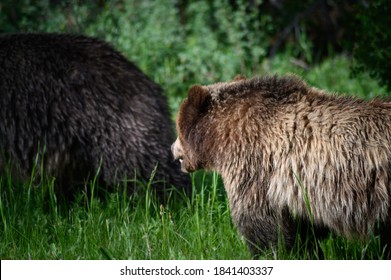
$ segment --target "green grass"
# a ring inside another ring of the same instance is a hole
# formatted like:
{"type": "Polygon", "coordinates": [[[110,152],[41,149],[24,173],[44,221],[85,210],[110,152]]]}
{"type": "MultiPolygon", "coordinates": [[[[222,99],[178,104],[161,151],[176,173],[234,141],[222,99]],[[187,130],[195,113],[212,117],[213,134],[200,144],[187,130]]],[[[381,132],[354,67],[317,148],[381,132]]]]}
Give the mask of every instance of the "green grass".
{"type": "Polygon", "coordinates": [[[81,191],[71,205],[58,201],[51,183],[47,182],[37,186],[30,184],[14,184],[8,177],[3,177],[0,182],[0,211],[1,215],[0,244],[0,259],[226,259],[248,259],[249,255],[245,245],[232,225],[226,199],[217,182],[217,174],[209,175],[211,184],[207,184],[206,175],[199,174],[200,190],[194,191],[192,197],[187,198],[179,194],[173,196],[163,206],[147,185],[138,193],[130,196],[119,192],[107,194],[105,198],[89,197],[81,191]]]}
{"type": "MultiPolygon", "coordinates": [[[[107,194],[104,198],[85,195],[82,190],[72,203],[61,201],[55,194],[53,181],[40,184],[15,184],[7,175],[0,178],[0,212],[1,216],[0,241],[0,259],[250,259],[251,257],[243,240],[237,232],[231,221],[228,203],[219,178],[215,173],[207,174],[200,172],[193,177],[194,190],[190,198],[175,191],[165,204],[161,204],[147,185],[138,194],[128,195],[119,191],[107,194]]],[[[340,237],[330,236],[327,240],[318,240],[320,249],[326,259],[382,259],[383,255],[376,239],[363,243],[356,241],[348,241],[340,237]]],[[[305,240],[299,242],[293,252],[286,251],[283,246],[266,251],[260,258],[265,259],[317,259],[320,253],[309,250],[305,240]]],[[[95,188],[91,182],[90,188],[95,188]]]]}

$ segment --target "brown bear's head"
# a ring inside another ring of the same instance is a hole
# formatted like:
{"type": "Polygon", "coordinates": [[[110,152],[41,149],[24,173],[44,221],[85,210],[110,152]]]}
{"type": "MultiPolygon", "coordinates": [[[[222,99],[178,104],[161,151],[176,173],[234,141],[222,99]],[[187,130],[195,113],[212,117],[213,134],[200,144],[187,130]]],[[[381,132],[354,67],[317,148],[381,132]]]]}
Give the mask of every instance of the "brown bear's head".
{"type": "Polygon", "coordinates": [[[181,163],[181,169],[185,172],[192,172],[201,169],[211,169],[213,167],[213,158],[215,155],[217,126],[216,122],[217,118],[214,117],[214,110],[218,103],[216,96],[216,92],[225,91],[221,89],[238,83],[247,79],[240,75],[230,82],[224,83],[219,83],[207,86],[195,85],[190,88],[188,95],[180,107],[176,125],[178,136],[177,140],[172,144],[172,152],[175,159],[179,159],[181,163]]]}
{"type": "Polygon", "coordinates": [[[205,168],[206,158],[203,158],[203,152],[198,150],[198,148],[204,145],[200,145],[207,140],[202,136],[202,132],[198,131],[202,128],[198,125],[208,110],[209,104],[210,106],[211,97],[206,87],[195,85],[190,88],[188,96],[183,102],[180,107],[177,119],[176,126],[178,134],[178,137],[171,147],[173,155],[175,160],[179,160],[181,164],[181,168],[183,172],[191,172],[205,168]]]}

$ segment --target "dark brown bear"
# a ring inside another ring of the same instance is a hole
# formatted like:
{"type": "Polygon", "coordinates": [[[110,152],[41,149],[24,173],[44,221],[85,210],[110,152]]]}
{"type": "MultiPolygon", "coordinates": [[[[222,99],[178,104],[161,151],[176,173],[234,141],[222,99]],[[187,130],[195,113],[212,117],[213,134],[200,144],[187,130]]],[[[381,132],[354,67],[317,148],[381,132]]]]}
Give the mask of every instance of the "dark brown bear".
{"type": "Polygon", "coordinates": [[[13,176],[24,179],[29,178],[35,164],[37,172],[43,169],[45,175],[56,177],[56,182],[64,188],[93,177],[99,169],[99,179],[102,184],[111,185],[127,180],[142,179],[146,181],[150,179],[152,171],[157,167],[155,178],[157,190],[163,190],[163,186],[189,187],[189,177],[178,174],[179,166],[175,165],[169,148],[175,137],[167,104],[161,88],[147,77],[132,63],[106,43],[96,39],[83,36],[59,34],[2,34],[0,38],[0,174],[10,165],[13,176]]]}
{"type": "Polygon", "coordinates": [[[245,79],[239,79],[226,83],[219,83],[207,86],[194,85],[180,108],[177,120],[178,138],[172,147],[174,157],[180,159],[183,171],[191,172],[200,169],[216,170],[222,176],[229,201],[233,220],[247,241],[254,255],[262,249],[278,243],[279,235],[284,237],[285,243],[291,249],[299,233],[305,233],[299,229],[299,224],[312,225],[317,234],[329,230],[347,237],[366,239],[379,229],[383,244],[390,243],[391,233],[390,203],[391,189],[391,103],[379,100],[365,101],[350,97],[337,97],[308,86],[295,76],[245,79]]]}

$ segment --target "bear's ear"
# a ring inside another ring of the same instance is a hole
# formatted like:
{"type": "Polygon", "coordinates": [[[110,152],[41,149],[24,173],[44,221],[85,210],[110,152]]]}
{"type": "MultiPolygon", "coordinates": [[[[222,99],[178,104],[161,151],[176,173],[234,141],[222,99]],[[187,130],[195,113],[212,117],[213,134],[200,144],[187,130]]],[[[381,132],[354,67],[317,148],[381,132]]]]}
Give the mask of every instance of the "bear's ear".
{"type": "Polygon", "coordinates": [[[246,76],[241,74],[237,75],[236,75],[233,80],[234,81],[236,81],[247,80],[246,76]]]}
{"type": "Polygon", "coordinates": [[[190,89],[189,91],[187,100],[189,105],[195,108],[201,109],[203,106],[209,95],[209,94],[208,90],[203,87],[199,85],[193,85],[190,89]]]}
{"type": "Polygon", "coordinates": [[[207,89],[199,85],[195,85],[190,88],[187,99],[183,102],[179,110],[177,121],[177,127],[178,135],[182,135],[182,136],[186,135],[197,121],[202,113],[207,110],[209,102],[211,97],[207,89]]]}

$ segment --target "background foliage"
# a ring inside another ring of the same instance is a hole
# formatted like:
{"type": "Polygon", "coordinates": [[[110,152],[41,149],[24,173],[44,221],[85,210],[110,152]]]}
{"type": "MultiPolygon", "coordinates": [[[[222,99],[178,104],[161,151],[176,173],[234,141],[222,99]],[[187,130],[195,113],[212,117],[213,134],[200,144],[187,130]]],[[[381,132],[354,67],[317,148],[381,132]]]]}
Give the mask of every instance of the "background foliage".
{"type": "Polygon", "coordinates": [[[265,61],[281,54],[286,54],[295,59],[294,63],[306,69],[338,54],[350,56],[354,54],[356,62],[355,72],[367,72],[389,86],[390,69],[388,64],[390,53],[389,41],[391,37],[389,12],[391,3],[386,0],[365,1],[361,0],[340,1],[310,0],[301,1],[279,0],[268,1],[262,0],[245,1],[241,0],[206,0],[190,1],[186,0],[140,1],[130,0],[98,1],[24,0],[3,0],[0,4],[0,32],[62,32],[81,33],[99,37],[110,42],[138,64],[145,72],[170,89],[169,94],[182,95],[191,83],[206,83],[230,79],[239,73],[250,75],[263,73],[271,69],[263,68],[265,61]]]}
{"type": "Polygon", "coordinates": [[[368,1],[367,6],[361,6],[358,12],[360,23],[358,26],[358,40],[354,47],[354,56],[356,59],[356,63],[354,70],[358,72],[369,72],[371,76],[380,80],[382,84],[386,85],[388,89],[391,89],[391,66],[389,62],[391,59],[391,32],[389,27],[391,26],[391,17],[389,16],[391,11],[391,1],[383,0],[378,0],[374,1],[368,1]]]}

